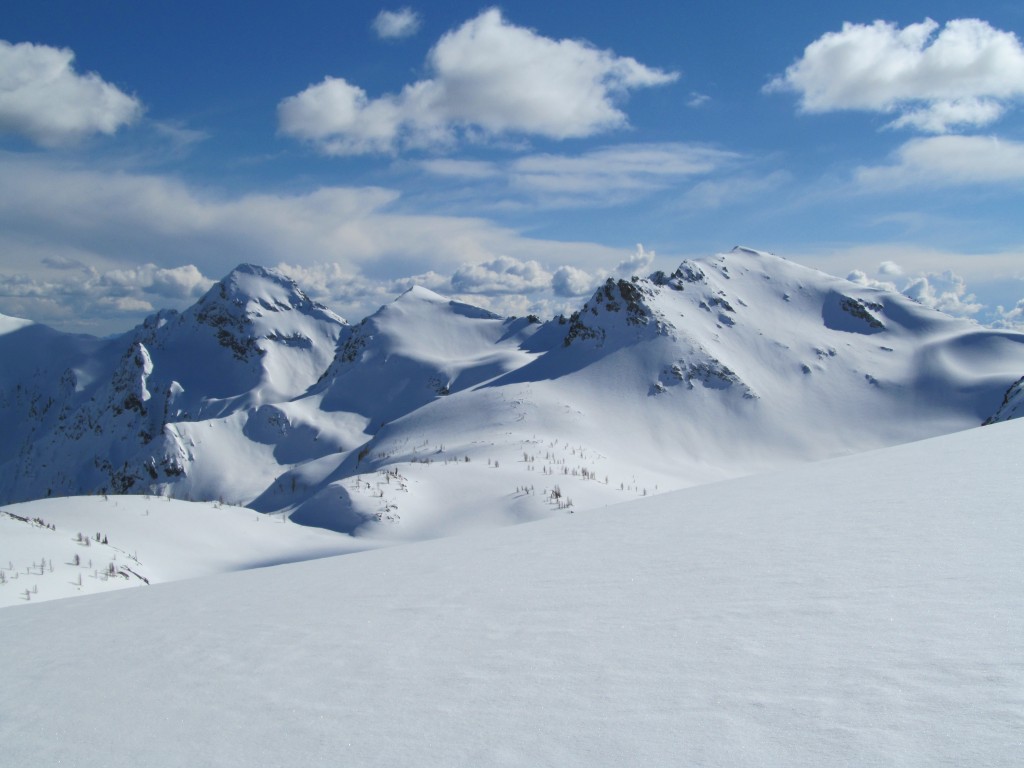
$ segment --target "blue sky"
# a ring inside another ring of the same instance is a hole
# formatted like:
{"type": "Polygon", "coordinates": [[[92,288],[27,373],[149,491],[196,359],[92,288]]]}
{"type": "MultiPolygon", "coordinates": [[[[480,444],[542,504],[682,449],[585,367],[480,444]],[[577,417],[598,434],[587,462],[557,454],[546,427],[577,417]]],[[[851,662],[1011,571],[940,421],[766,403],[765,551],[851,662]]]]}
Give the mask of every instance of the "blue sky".
{"type": "Polygon", "coordinates": [[[0,232],[0,312],[94,334],[124,330],[158,307],[184,307],[240,261],[281,267],[315,296],[354,322],[414,283],[505,313],[552,314],[574,306],[608,275],[648,272],[743,243],[840,275],[891,285],[930,305],[986,322],[1017,323],[1024,309],[1024,238],[1021,212],[1024,201],[1024,6],[1013,2],[859,3],[848,9],[825,3],[686,2],[655,11],[610,2],[382,5],[375,3],[164,3],[7,0],[0,23],[0,232]]]}

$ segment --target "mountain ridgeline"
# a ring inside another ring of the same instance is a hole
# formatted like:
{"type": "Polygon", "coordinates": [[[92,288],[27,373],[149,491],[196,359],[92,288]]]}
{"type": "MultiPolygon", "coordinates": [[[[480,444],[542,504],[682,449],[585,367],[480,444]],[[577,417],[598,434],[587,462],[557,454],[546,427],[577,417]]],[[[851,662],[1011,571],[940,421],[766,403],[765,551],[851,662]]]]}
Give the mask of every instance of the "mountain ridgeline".
{"type": "Polygon", "coordinates": [[[683,262],[674,272],[607,281],[569,318],[506,318],[416,287],[354,326],[313,300],[279,271],[242,264],[185,312],[162,311],[122,336],[106,340],[61,333],[37,324],[0,316],[0,503],[87,493],[155,494],[195,500],[220,500],[349,533],[418,538],[581,510],[680,487],[933,436],[1020,415],[1024,333],[989,329],[924,307],[899,294],[860,286],[767,254],[740,248],[704,260],[683,262]]]}

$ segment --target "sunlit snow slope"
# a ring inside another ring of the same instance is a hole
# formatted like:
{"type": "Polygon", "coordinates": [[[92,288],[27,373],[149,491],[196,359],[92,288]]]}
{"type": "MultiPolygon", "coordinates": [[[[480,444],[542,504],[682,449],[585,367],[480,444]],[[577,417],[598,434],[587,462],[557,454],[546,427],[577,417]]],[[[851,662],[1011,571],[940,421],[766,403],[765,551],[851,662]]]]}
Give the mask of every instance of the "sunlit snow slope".
{"type": "Polygon", "coordinates": [[[856,766],[1020,765],[1024,726],[1024,523],[1019,449],[1024,423],[1015,421],[889,449],[681,491],[620,506],[519,526],[310,562],[4,610],[0,628],[4,700],[0,741],[4,764],[100,766],[263,765],[856,766]]]}
{"type": "Polygon", "coordinates": [[[310,559],[371,548],[375,545],[365,537],[358,540],[320,529],[292,524],[282,515],[266,516],[247,509],[225,506],[215,502],[184,502],[156,496],[110,496],[55,498],[6,506],[0,509],[0,607],[72,597],[310,559]]]}

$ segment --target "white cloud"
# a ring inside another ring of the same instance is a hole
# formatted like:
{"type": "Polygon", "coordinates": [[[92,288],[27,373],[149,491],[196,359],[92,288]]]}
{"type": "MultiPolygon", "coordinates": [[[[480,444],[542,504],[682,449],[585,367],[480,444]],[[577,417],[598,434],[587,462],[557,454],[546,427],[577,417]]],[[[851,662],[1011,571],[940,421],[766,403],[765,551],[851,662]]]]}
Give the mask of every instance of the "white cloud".
{"type": "Polygon", "coordinates": [[[617,191],[651,191],[665,188],[673,181],[690,176],[708,174],[740,158],[739,154],[703,146],[680,143],[630,144],[603,148],[577,156],[543,154],[520,158],[512,163],[510,168],[512,184],[520,188],[545,193],[556,193],[600,198],[617,191]]]}
{"type": "Polygon", "coordinates": [[[419,15],[409,7],[404,7],[396,11],[382,10],[375,18],[372,24],[374,30],[381,39],[396,39],[405,38],[413,35],[419,30],[421,22],[419,15]]]}
{"type": "Polygon", "coordinates": [[[867,24],[844,23],[841,31],[827,33],[806,47],[803,56],[767,85],[765,91],[794,91],[800,94],[800,109],[813,114],[840,110],[863,110],[898,115],[890,127],[911,127],[938,134],[961,126],[982,126],[999,119],[1011,101],[1024,96],[1024,49],[1014,33],[996,29],[980,19],[954,19],[941,28],[934,20],[927,20],[901,28],[885,20],[867,24]]]}
{"type": "Polygon", "coordinates": [[[278,104],[280,133],[312,142],[324,153],[337,155],[392,152],[402,148],[446,146],[467,135],[491,138],[509,134],[535,135],[555,139],[586,137],[627,125],[627,117],[615,104],[630,90],[674,82],[679,74],[649,68],[629,57],[622,57],[575,40],[554,40],[506,22],[498,9],[490,9],[443,36],[428,54],[427,67],[434,77],[408,85],[399,94],[370,99],[364,90],[340,78],[329,77],[278,104]]]}
{"type": "Polygon", "coordinates": [[[996,308],[996,320],[993,324],[994,326],[1014,329],[1019,330],[1024,330],[1024,299],[1022,299],[1008,310],[1001,305],[996,308]]]}
{"type": "Polygon", "coordinates": [[[692,91],[686,105],[693,108],[700,108],[710,101],[710,96],[694,91],[692,91]]]}
{"type": "Polygon", "coordinates": [[[418,165],[429,173],[439,176],[475,180],[495,178],[502,175],[502,169],[496,162],[482,161],[440,158],[423,161],[418,165]]]}
{"type": "Polygon", "coordinates": [[[550,286],[552,275],[539,262],[532,260],[525,262],[505,256],[500,256],[491,261],[460,266],[451,277],[451,286],[460,293],[516,293],[541,290],[550,286]]]}
{"type": "MultiPolygon", "coordinates": [[[[873,278],[860,269],[855,269],[846,278],[862,286],[897,292],[925,306],[956,316],[970,316],[978,314],[984,307],[973,294],[969,293],[964,278],[949,269],[941,273],[929,272],[920,273],[909,277],[901,289],[892,281],[873,278]]],[[[896,277],[903,274],[902,268],[891,260],[880,263],[877,273],[884,277],[896,277]]]]}
{"type": "Polygon", "coordinates": [[[875,279],[871,277],[862,270],[856,269],[848,274],[846,279],[861,286],[896,292],[899,292],[895,283],[875,279]]]}
{"type": "Polygon", "coordinates": [[[112,270],[99,276],[98,285],[122,291],[126,294],[143,292],[171,299],[184,300],[196,298],[208,289],[214,281],[204,276],[196,266],[192,264],[165,269],[149,263],[138,266],[112,270]]]}
{"type": "Polygon", "coordinates": [[[94,133],[111,135],[120,127],[134,122],[142,113],[142,103],[92,73],[83,75],[76,73],[72,65],[74,54],[71,50],[29,43],[12,44],[0,39],[0,132],[19,134],[42,146],[53,147],[73,143],[94,133]]]}
{"type": "Polygon", "coordinates": [[[673,186],[691,177],[707,175],[734,165],[743,158],[739,154],[702,145],[681,143],[653,143],[649,144],[628,144],[599,148],[579,155],[551,154],[528,155],[505,163],[449,159],[424,160],[419,166],[433,175],[467,180],[507,182],[502,194],[517,193],[545,207],[601,207],[623,203],[673,186]]]}
{"type": "Polygon", "coordinates": [[[647,251],[642,244],[637,244],[635,250],[629,257],[618,264],[615,269],[616,273],[621,275],[628,276],[643,274],[648,270],[656,257],[655,251],[647,251]]]}
{"type": "Polygon", "coordinates": [[[279,129],[284,134],[316,143],[324,153],[335,155],[361,154],[390,151],[395,143],[403,117],[402,108],[397,99],[388,96],[371,102],[364,90],[342,79],[327,76],[321,83],[309,87],[297,95],[284,99],[278,106],[279,129]]]}
{"type": "MultiPolygon", "coordinates": [[[[324,281],[333,274],[329,305],[344,316],[360,318],[414,282],[446,292],[455,291],[450,278],[466,265],[506,264],[504,280],[516,279],[540,296],[553,297],[553,271],[562,265],[597,273],[621,261],[621,250],[596,244],[533,239],[480,218],[406,214],[393,210],[399,194],[388,189],[327,187],[300,194],[217,196],[166,177],[68,169],[43,156],[0,155],[0,311],[70,328],[114,331],[142,318],[117,314],[115,304],[96,305],[98,297],[131,298],[157,306],[183,307],[214,279],[220,278],[241,262],[291,265],[290,272],[332,261],[332,271],[319,273],[324,281]]],[[[470,290],[470,271],[462,270],[463,287],[470,290]]]]}
{"type": "Polygon", "coordinates": [[[214,283],[191,264],[169,269],[160,268],[152,264],[101,270],[76,260],[58,257],[44,260],[45,270],[38,270],[33,274],[24,273],[3,274],[0,298],[5,313],[19,316],[40,317],[46,323],[99,333],[123,330],[156,308],[170,304],[179,307],[196,299],[214,283]]]}
{"type": "Polygon", "coordinates": [[[926,107],[909,110],[886,126],[892,128],[914,128],[927,133],[946,133],[952,126],[973,127],[985,126],[997,120],[1004,113],[1004,107],[996,101],[976,98],[965,98],[949,101],[938,101],[930,104],[926,107]]]}
{"type": "Polygon", "coordinates": [[[865,187],[897,187],[920,184],[949,186],[960,185],[1017,182],[1024,181],[1024,143],[998,139],[994,137],[948,135],[913,139],[903,144],[895,153],[894,162],[888,165],[858,168],[855,174],[856,180],[865,187]]]}
{"type": "Polygon", "coordinates": [[[948,270],[940,274],[931,273],[912,278],[900,292],[923,305],[957,316],[970,316],[978,313],[983,307],[973,294],[968,293],[966,283],[962,277],[948,270]]]}
{"type": "Polygon", "coordinates": [[[590,292],[597,282],[594,277],[585,271],[569,266],[562,266],[556,270],[552,276],[552,285],[555,295],[562,297],[570,297],[579,296],[590,292]]]}

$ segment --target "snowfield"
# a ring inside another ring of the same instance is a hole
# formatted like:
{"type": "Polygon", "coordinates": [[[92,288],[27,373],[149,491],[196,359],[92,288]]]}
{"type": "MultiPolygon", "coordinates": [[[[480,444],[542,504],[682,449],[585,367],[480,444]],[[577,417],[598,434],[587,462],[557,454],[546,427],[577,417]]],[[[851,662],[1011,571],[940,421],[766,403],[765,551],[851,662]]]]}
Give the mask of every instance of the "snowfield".
{"type": "MultiPolygon", "coordinates": [[[[1019,766],[1024,758],[1024,530],[1020,449],[1024,424],[1018,420],[905,445],[728,481],[528,524],[311,561],[12,608],[0,612],[1,761],[5,766],[394,765],[1019,766]]],[[[269,519],[249,527],[292,529],[269,519]]]]}

